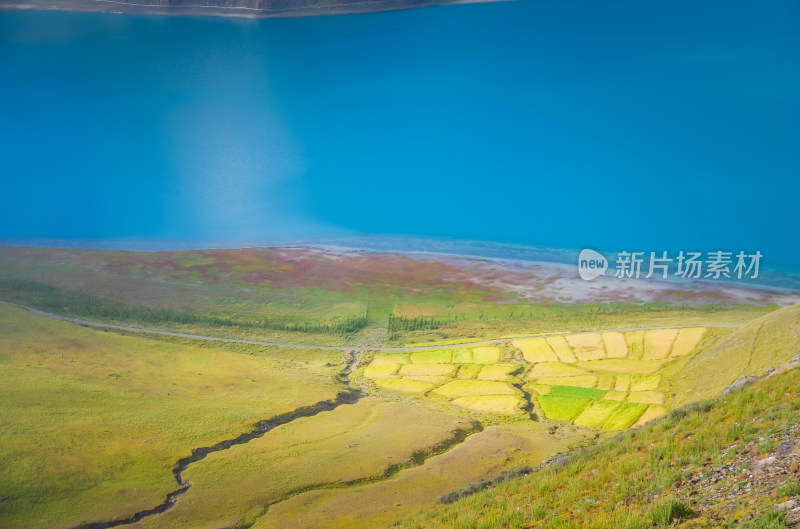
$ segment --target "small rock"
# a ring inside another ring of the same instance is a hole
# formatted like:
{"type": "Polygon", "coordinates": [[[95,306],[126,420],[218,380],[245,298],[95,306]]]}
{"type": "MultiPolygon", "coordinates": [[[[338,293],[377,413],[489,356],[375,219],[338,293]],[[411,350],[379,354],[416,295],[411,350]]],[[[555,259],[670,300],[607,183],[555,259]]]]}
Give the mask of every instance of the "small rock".
{"type": "Polygon", "coordinates": [[[754,463],[755,468],[762,468],[767,467],[772,465],[776,462],[776,458],[773,456],[769,456],[767,457],[759,460],[754,463]]]}
{"type": "Polygon", "coordinates": [[[743,387],[756,380],[757,377],[751,376],[742,376],[737,379],[729,386],[723,389],[722,394],[726,394],[732,391],[743,387]]]}

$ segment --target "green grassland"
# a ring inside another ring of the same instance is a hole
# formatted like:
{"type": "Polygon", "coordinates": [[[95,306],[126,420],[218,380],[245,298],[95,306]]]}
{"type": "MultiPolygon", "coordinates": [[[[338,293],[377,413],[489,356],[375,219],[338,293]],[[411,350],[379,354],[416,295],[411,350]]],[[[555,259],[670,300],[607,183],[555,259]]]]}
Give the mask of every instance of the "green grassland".
{"type": "Polygon", "coordinates": [[[253,525],[253,529],[279,529],[290,527],[301,529],[351,529],[357,527],[380,527],[402,515],[414,513],[421,509],[433,507],[440,496],[483,478],[525,465],[536,465],[554,453],[566,451],[571,443],[579,439],[575,436],[559,439],[551,436],[543,424],[530,423],[491,426],[471,436],[463,443],[443,454],[431,458],[420,466],[404,470],[388,480],[340,489],[320,489],[300,494],[272,507],[253,525]]]}
{"type": "Polygon", "coordinates": [[[53,529],[124,516],[161,503],[166,493],[177,488],[170,468],[179,458],[187,456],[193,447],[206,446],[250,430],[256,421],[334,397],[341,389],[334,376],[341,369],[339,352],[319,351],[298,353],[274,348],[181,343],[115,335],[33,315],[0,303],[0,401],[4,410],[0,416],[0,526],[53,529]]]}
{"type": "Polygon", "coordinates": [[[301,418],[278,428],[266,436],[213,454],[191,466],[183,475],[194,484],[172,509],[158,516],[148,518],[131,527],[152,528],[213,528],[245,525],[253,522],[268,505],[303,491],[381,480],[404,465],[414,466],[425,452],[445,443],[460,431],[470,431],[474,428],[467,419],[406,403],[386,402],[373,398],[365,398],[355,404],[344,405],[313,417],[301,418]]]}
{"type": "MultiPolygon", "coordinates": [[[[589,527],[600,529],[646,529],[656,527],[772,529],[786,529],[791,526],[778,505],[799,493],[798,477],[789,470],[791,461],[795,461],[796,452],[786,455],[786,440],[800,432],[800,370],[793,369],[717,399],[678,410],[641,428],[629,431],[574,453],[564,463],[547,465],[527,475],[466,496],[453,503],[426,510],[390,524],[393,529],[509,528],[516,529],[539,527],[570,529],[589,527]],[[758,466],[771,460],[775,466],[762,469],[758,466]]],[[[618,418],[629,410],[620,408],[608,421],[618,418]]]]}

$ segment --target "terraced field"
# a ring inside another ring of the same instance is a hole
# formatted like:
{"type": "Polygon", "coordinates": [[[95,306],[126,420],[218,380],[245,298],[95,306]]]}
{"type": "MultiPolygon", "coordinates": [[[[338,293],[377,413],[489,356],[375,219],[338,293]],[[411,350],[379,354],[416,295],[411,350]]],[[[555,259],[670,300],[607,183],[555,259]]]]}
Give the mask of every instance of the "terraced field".
{"type": "Polygon", "coordinates": [[[362,373],[378,390],[423,396],[433,400],[445,400],[457,408],[474,412],[512,416],[533,412],[548,420],[570,421],[579,426],[607,430],[622,430],[663,415],[670,407],[670,383],[679,371],[678,363],[690,358],[707,331],[704,327],[622,332],[596,332],[513,340],[494,346],[430,350],[410,353],[377,353],[362,373]]]}
{"type": "Polygon", "coordinates": [[[549,419],[573,421],[578,426],[609,430],[619,430],[643,423],[664,414],[668,409],[668,391],[673,370],[668,369],[679,358],[692,354],[705,333],[706,328],[685,328],[627,332],[585,333],[567,336],[563,341],[541,338],[514,341],[513,345],[521,350],[525,359],[533,365],[526,374],[526,390],[534,394],[544,416],[549,419]],[[552,357],[558,357],[560,361],[552,361],[552,357]]]}
{"type": "Polygon", "coordinates": [[[521,415],[526,405],[523,391],[516,387],[521,381],[520,377],[526,366],[522,361],[515,362],[508,351],[496,346],[482,346],[478,347],[423,351],[408,353],[376,353],[371,362],[363,371],[363,376],[371,380],[379,390],[409,394],[426,395],[434,399],[445,399],[457,408],[476,412],[509,415],[521,415]]]}

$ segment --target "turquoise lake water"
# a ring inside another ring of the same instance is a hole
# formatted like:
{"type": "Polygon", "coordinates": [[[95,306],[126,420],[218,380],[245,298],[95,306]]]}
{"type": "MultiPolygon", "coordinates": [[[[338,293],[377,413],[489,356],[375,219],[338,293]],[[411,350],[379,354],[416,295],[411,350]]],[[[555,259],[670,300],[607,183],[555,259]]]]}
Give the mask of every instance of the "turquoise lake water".
{"type": "Polygon", "coordinates": [[[612,2],[523,0],[364,15],[267,20],[161,17],[52,12],[0,12],[0,237],[230,239],[398,234],[604,250],[761,250],[766,266],[800,268],[796,231],[800,184],[800,8],[795,2],[612,2]]]}

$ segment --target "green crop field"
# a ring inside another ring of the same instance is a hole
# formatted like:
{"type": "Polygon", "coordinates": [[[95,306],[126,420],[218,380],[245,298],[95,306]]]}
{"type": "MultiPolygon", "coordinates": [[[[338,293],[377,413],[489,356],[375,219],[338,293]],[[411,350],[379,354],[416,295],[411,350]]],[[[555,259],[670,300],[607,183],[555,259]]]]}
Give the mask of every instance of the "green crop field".
{"type": "Polygon", "coordinates": [[[537,400],[546,417],[557,420],[571,420],[581,412],[593,399],[589,397],[585,397],[569,395],[540,395],[537,400]]]}
{"type": "Polygon", "coordinates": [[[584,397],[595,398],[602,397],[606,392],[602,390],[589,388],[569,386],[553,386],[550,395],[567,395],[584,397]]]}

